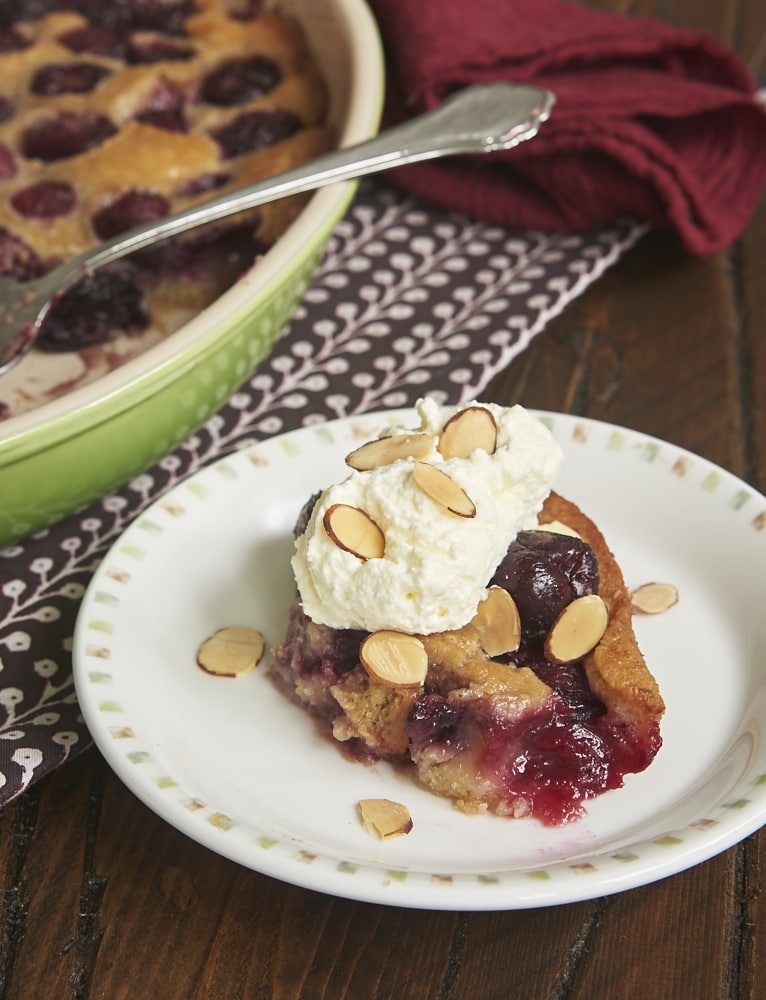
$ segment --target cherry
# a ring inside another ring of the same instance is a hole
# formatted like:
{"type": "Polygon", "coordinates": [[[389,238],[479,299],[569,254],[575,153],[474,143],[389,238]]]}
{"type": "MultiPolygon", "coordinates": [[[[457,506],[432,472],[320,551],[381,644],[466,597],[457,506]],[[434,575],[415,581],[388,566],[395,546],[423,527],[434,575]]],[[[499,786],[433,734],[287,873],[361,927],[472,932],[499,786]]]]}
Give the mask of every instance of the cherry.
{"type": "Polygon", "coordinates": [[[129,42],[126,56],[128,63],[139,64],[150,64],[162,61],[182,61],[192,58],[194,54],[193,50],[187,47],[183,47],[173,42],[160,39],[154,39],[150,41],[129,42]]]}
{"type": "Polygon", "coordinates": [[[124,58],[126,50],[126,43],[119,35],[107,28],[93,25],[75,29],[60,37],[58,41],[75,53],[90,52],[116,58],[124,58]]]}
{"type": "Polygon", "coordinates": [[[498,568],[491,582],[508,590],[518,607],[522,626],[522,645],[537,645],[543,640],[559,613],[575,598],[584,594],[597,592],[599,579],[597,561],[590,547],[580,539],[558,533],[545,531],[525,531],[519,533],[498,568]]]}
{"type": "Polygon", "coordinates": [[[85,63],[73,63],[71,64],[53,64],[40,68],[33,76],[30,86],[31,92],[38,95],[49,96],[65,93],[89,93],[106,76],[110,75],[110,71],[100,65],[85,63]]]}
{"type": "Polygon", "coordinates": [[[26,244],[13,234],[4,229],[0,228],[0,274],[22,281],[31,280],[42,275],[44,271],[44,266],[38,257],[26,244]]]}
{"type": "Polygon", "coordinates": [[[219,144],[223,156],[227,159],[274,144],[289,137],[300,127],[300,120],[291,112],[280,110],[271,111],[259,110],[242,114],[231,122],[212,133],[213,137],[219,144]]]}
{"type": "Polygon", "coordinates": [[[60,299],[51,310],[43,324],[38,344],[43,349],[49,351],[67,351],[95,345],[107,341],[115,331],[136,332],[147,327],[149,319],[143,297],[127,271],[103,270],[83,280],[60,299]]]}
{"type": "Polygon", "coordinates": [[[5,53],[23,50],[32,43],[13,29],[7,30],[0,30],[0,53],[5,53]]]}
{"type": "Polygon", "coordinates": [[[16,173],[16,168],[13,156],[10,150],[4,145],[0,143],[0,180],[6,180],[12,178],[16,173]]]}
{"type": "Polygon", "coordinates": [[[226,62],[213,71],[203,80],[200,90],[201,101],[214,105],[227,106],[244,103],[261,97],[275,87],[281,81],[281,72],[278,66],[270,59],[263,56],[255,56],[248,58],[236,59],[226,62]]]}
{"type": "Polygon", "coordinates": [[[136,3],[131,12],[133,29],[149,30],[174,35],[183,35],[186,18],[194,12],[194,3],[189,0],[183,0],[179,3],[155,2],[151,0],[144,0],[144,2],[136,3]]]}
{"type": "Polygon", "coordinates": [[[12,196],[11,201],[14,209],[21,215],[29,218],[46,219],[65,215],[72,211],[76,203],[75,192],[69,183],[61,181],[45,180],[18,191],[12,196]]]}
{"type": "Polygon", "coordinates": [[[116,236],[137,226],[160,218],[168,214],[170,207],[168,200],[163,196],[154,192],[137,190],[128,192],[107,206],[99,210],[93,217],[93,227],[100,239],[104,240],[116,236]]]}
{"type": "Polygon", "coordinates": [[[30,127],[23,135],[22,149],[25,156],[50,162],[76,155],[96,146],[115,133],[116,129],[112,122],[104,116],[92,113],[63,112],[58,117],[46,120],[30,127]]]}
{"type": "Polygon", "coordinates": [[[211,173],[213,172],[200,175],[199,176],[185,183],[177,189],[176,194],[179,197],[191,197],[217,189],[229,182],[231,178],[229,174],[223,172],[211,173]]]}
{"type": "Polygon", "coordinates": [[[180,132],[186,132],[186,123],[183,108],[183,98],[176,90],[165,81],[160,81],[151,94],[147,103],[136,117],[138,121],[171,131],[180,132]]]}

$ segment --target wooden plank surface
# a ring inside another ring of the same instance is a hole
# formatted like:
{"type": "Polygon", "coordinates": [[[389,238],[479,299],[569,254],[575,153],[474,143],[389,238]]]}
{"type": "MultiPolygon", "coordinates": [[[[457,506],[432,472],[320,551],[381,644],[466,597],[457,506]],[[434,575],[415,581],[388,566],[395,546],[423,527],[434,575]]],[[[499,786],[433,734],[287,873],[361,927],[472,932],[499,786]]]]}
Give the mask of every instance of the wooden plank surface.
{"type": "MultiPolygon", "coordinates": [[[[220,858],[170,828],[132,796],[93,750],[53,774],[0,814],[3,902],[0,932],[0,997],[15,1000],[32,998],[228,998],[455,1000],[474,998],[662,1000],[755,1000],[766,996],[766,908],[763,891],[766,839],[762,833],[691,870],[643,888],[594,901],[521,912],[445,913],[392,908],[338,899],[282,884],[220,858]]],[[[702,455],[766,490],[766,209],[763,205],[740,242],[709,260],[692,260],[665,234],[652,233],[543,333],[484,394],[487,399],[586,415],[652,433],[702,455]]],[[[594,6],[658,15],[707,30],[742,53],[755,72],[766,73],[766,7],[761,0],[594,1],[594,6]]]]}

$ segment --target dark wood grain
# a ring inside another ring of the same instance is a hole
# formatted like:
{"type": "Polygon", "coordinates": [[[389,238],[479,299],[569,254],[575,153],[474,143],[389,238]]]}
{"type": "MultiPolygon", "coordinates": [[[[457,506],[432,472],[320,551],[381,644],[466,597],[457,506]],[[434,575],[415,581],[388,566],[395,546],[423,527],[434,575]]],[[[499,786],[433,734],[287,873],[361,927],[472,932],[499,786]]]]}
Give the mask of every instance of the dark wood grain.
{"type": "MultiPolygon", "coordinates": [[[[593,901],[520,912],[444,913],[392,908],[337,899],[277,882],[214,855],[159,820],[117,780],[94,749],[42,781],[0,814],[3,906],[0,922],[0,997],[86,1000],[222,998],[456,1000],[537,1000],[756,1000],[766,997],[766,904],[763,889],[766,835],[759,833],[703,865],[643,888],[593,901]]],[[[698,453],[766,490],[766,208],[763,204],[739,242],[727,251],[702,261],[687,257],[669,234],[652,233],[534,341],[485,393],[487,399],[585,415],[653,434],[698,453]]],[[[707,30],[740,52],[755,72],[766,75],[766,5],[760,0],[593,0],[592,6],[660,16],[707,30]]]]}

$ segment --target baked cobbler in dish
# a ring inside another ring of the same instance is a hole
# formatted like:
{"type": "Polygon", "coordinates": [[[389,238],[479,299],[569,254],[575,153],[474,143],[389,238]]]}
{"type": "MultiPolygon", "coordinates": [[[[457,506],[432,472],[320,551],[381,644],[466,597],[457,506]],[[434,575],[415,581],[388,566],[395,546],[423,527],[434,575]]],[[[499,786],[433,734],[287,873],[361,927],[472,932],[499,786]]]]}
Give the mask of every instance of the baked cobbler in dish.
{"type": "MultiPolygon", "coordinates": [[[[240,186],[278,173],[330,149],[334,138],[325,122],[327,98],[324,83],[298,22],[256,2],[229,0],[17,0],[1,0],[0,17],[0,273],[22,281],[36,278],[58,263],[119,234],[240,186]]],[[[83,280],[57,303],[45,322],[38,346],[44,351],[79,351],[152,330],[154,339],[165,336],[219,296],[287,228],[305,199],[295,198],[277,201],[139,252],[83,280]]]]}
{"type": "Polygon", "coordinates": [[[490,811],[507,817],[532,816],[551,826],[579,818],[585,801],[622,785],[625,775],[645,770],[660,749],[663,700],[633,633],[631,600],[618,564],[597,526],[579,508],[550,489],[562,457],[548,429],[521,408],[479,404],[447,409],[422,399],[419,430],[396,430],[354,451],[347,459],[352,471],[343,482],[310,499],[298,520],[293,565],[299,590],[283,641],[276,647],[272,675],[280,687],[319,718],[333,738],[353,759],[409,762],[422,785],[468,812],[490,811]]]}

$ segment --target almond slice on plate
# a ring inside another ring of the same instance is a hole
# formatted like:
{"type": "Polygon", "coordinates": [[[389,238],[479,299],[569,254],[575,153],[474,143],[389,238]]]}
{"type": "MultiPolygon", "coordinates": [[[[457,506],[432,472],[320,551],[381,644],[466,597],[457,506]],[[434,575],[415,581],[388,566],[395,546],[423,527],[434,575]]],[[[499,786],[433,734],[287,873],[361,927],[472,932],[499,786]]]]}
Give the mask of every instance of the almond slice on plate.
{"type": "Polygon", "coordinates": [[[658,614],[667,610],[676,604],[679,598],[677,588],[671,584],[652,582],[636,587],[630,594],[632,607],[637,612],[645,614],[658,614]]]}
{"type": "Polygon", "coordinates": [[[562,664],[572,662],[583,657],[595,647],[602,637],[608,624],[608,614],[606,606],[602,598],[594,593],[577,598],[564,608],[552,626],[546,638],[544,650],[546,658],[551,662],[562,664]]]}
{"type": "Polygon", "coordinates": [[[233,626],[220,629],[214,633],[200,645],[197,654],[197,663],[206,672],[219,676],[238,677],[254,669],[263,655],[265,640],[260,632],[252,628],[240,626],[233,626]]]}
{"type": "Polygon", "coordinates": [[[482,647],[489,658],[518,650],[521,638],[521,622],[517,606],[512,596],[503,587],[493,586],[488,589],[487,597],[479,603],[476,614],[471,622],[477,632],[482,647]]]}
{"type": "Polygon", "coordinates": [[[428,457],[435,440],[432,435],[424,433],[412,433],[380,438],[366,443],[347,455],[345,461],[352,468],[358,471],[367,471],[390,464],[397,460],[410,458],[418,460],[428,457]]]}
{"type": "Polygon", "coordinates": [[[385,536],[373,519],[359,508],[344,504],[334,504],[328,508],[323,517],[323,526],[331,540],[340,548],[352,554],[363,561],[383,556],[385,549],[385,536]]]}
{"type": "Polygon", "coordinates": [[[445,459],[456,458],[467,458],[475,449],[481,449],[493,455],[497,445],[497,425],[492,412],[482,406],[470,406],[453,415],[444,426],[441,432],[437,448],[445,459]]]}
{"type": "Polygon", "coordinates": [[[476,508],[473,502],[463,489],[446,473],[435,467],[423,462],[416,462],[413,468],[413,479],[417,487],[432,500],[451,513],[464,518],[472,518],[476,516],[476,508]]]}
{"type": "Polygon", "coordinates": [[[364,668],[372,679],[388,687],[407,688],[421,687],[425,680],[428,668],[428,659],[426,650],[421,640],[414,636],[393,630],[380,630],[369,634],[360,646],[359,657],[364,668]]]}
{"type": "Polygon", "coordinates": [[[357,805],[360,818],[365,829],[384,840],[408,834],[413,829],[413,822],[408,809],[402,804],[386,799],[364,799],[359,801],[357,805]]]}

